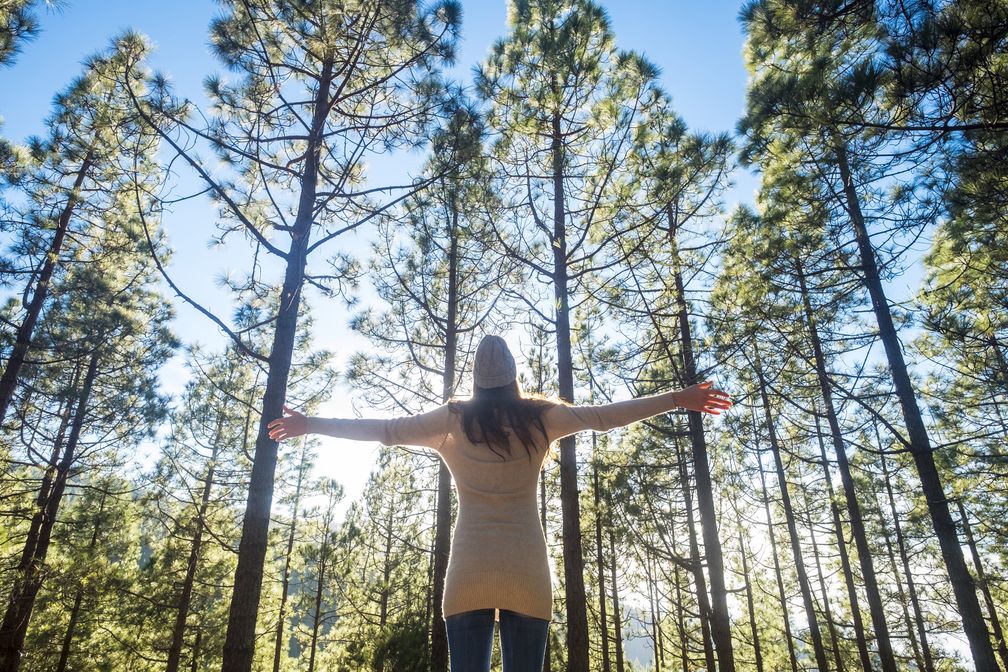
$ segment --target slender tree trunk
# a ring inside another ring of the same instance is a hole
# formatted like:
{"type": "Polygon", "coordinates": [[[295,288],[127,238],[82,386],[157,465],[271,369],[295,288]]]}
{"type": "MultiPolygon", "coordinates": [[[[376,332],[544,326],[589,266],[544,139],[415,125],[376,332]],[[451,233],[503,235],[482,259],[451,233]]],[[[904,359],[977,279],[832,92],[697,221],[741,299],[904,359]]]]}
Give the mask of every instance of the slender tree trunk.
{"type": "MultiPolygon", "coordinates": [[[[560,473],[567,650],[567,672],[588,672],[588,635],[585,586],[583,577],[584,563],[580,522],[580,507],[578,487],[578,471],[575,436],[570,436],[560,440],[560,473]]],[[[570,403],[574,402],[574,390],[569,301],[565,213],[564,160],[563,140],[560,113],[554,111],[552,123],[552,139],[551,150],[553,166],[554,225],[552,247],[554,260],[553,275],[556,318],[558,388],[560,399],[570,403]]]]}
{"type": "Polygon", "coordinates": [[[832,477],[826,452],[818,412],[814,411],[816,430],[820,451],[821,462],[830,503],[834,532],[851,609],[852,619],[856,643],[863,672],[873,672],[861,615],[857,590],[848,554],[846,541],[840,512],[832,482],[832,477]]]}
{"type": "MultiPolygon", "coordinates": [[[[925,665],[915,633],[913,623],[910,615],[907,596],[903,586],[903,582],[897,565],[891,536],[887,527],[885,519],[880,510],[879,521],[879,526],[881,530],[887,551],[891,571],[895,580],[896,588],[904,619],[904,623],[918,669],[924,671],[925,665]]],[[[878,499],[878,493],[873,484],[873,499],[878,499]]]]}
{"type": "Polygon", "coordinates": [[[202,626],[197,626],[196,634],[193,646],[193,652],[191,657],[190,672],[198,672],[199,668],[199,657],[202,641],[202,626]]]}
{"type": "MultiPolygon", "coordinates": [[[[674,569],[676,604],[676,625],[679,638],[679,649],[682,672],[689,672],[691,665],[688,637],[686,629],[683,598],[681,584],[680,568],[678,563],[676,563],[674,569]]],[[[670,528],[671,543],[674,549],[676,545],[674,533],[675,526],[673,524],[670,528]]]]}
{"type": "Polygon", "coordinates": [[[690,555],[690,559],[696,592],[703,647],[705,658],[705,669],[709,672],[715,672],[716,668],[710,630],[710,607],[696,534],[695,523],[693,515],[693,499],[688,477],[685,456],[679,445],[678,435],[674,440],[676,448],[680,485],[683,492],[684,506],[687,518],[687,526],[690,555]]]}
{"type": "MultiPolygon", "coordinates": [[[[890,640],[870,547],[868,543],[859,503],[848,460],[838,419],[835,412],[829,380],[815,316],[812,308],[803,267],[800,258],[796,258],[795,263],[801,290],[807,326],[814,353],[817,375],[829,426],[845,496],[852,535],[856,545],[874,632],[883,672],[896,672],[897,668],[890,640]]],[[[863,668],[866,662],[863,657],[862,662],[863,668]]]]}
{"type": "MultiPolygon", "coordinates": [[[[720,672],[735,672],[734,660],[722,548],[718,533],[718,525],[707,449],[701,412],[687,412],[693,456],[694,476],[696,481],[698,509],[700,514],[704,549],[710,584],[711,602],[711,634],[717,653],[718,668],[720,672]]],[[[673,255],[673,275],[676,295],[677,313],[682,349],[683,370],[687,386],[698,383],[696,363],[692,345],[692,337],[677,241],[677,217],[670,207],[669,217],[668,241],[673,255]]]]}
{"type": "Polygon", "coordinates": [[[868,233],[848,161],[846,147],[839,142],[836,147],[836,157],[845,199],[845,204],[857,241],[864,283],[869,293],[896,393],[904,418],[910,450],[918,473],[935,534],[938,539],[966,636],[978,672],[996,672],[998,668],[976,592],[976,586],[968,570],[933,454],[928,434],[904,358],[900,341],[883,288],[873,246],[868,233]]]}
{"type": "MultiPolygon", "coordinates": [[[[34,557],[39,537],[39,533],[45,517],[46,506],[52,489],[53,481],[58,470],[60,457],[63,450],[67,431],[70,425],[75,398],[74,394],[68,394],[64,400],[60,415],[60,424],[57,430],[51,453],[41,480],[39,490],[36,498],[34,510],[17,570],[19,576],[25,576],[30,568],[34,557]]],[[[74,369],[69,387],[70,391],[77,389],[80,378],[82,367],[78,364],[74,369]]]]}
{"type": "Polygon", "coordinates": [[[774,532],[773,518],[771,513],[768,490],[767,490],[762,462],[757,451],[757,458],[759,462],[759,472],[770,543],[779,598],[781,603],[783,619],[783,625],[791,669],[792,672],[798,672],[798,668],[789,616],[789,612],[774,532]]]}
{"type": "MultiPolygon", "coordinates": [[[[602,667],[603,672],[611,672],[608,625],[606,603],[604,571],[605,567],[603,554],[602,539],[601,510],[598,466],[596,462],[593,466],[593,498],[595,509],[595,528],[596,556],[599,608],[599,615],[601,637],[602,667]]],[[[595,438],[593,434],[593,449],[595,446],[595,438]]]]}
{"type": "Polygon", "coordinates": [[[743,571],[747,608],[753,642],[756,672],[763,672],[763,662],[755,611],[753,593],[751,583],[749,576],[749,570],[743,537],[740,529],[739,534],[739,545],[743,571]]]}
{"type": "Polygon", "coordinates": [[[223,425],[223,415],[219,413],[217,420],[211,453],[204,479],[200,502],[195,522],[195,530],[182,589],[179,599],[166,668],[166,672],[177,672],[180,666],[182,648],[196,573],[198,566],[206,515],[209,505],[223,425]]]}
{"type": "MultiPolygon", "coordinates": [[[[446,630],[443,613],[443,601],[445,578],[450,555],[452,515],[452,492],[451,475],[445,463],[440,459],[438,467],[433,579],[433,617],[431,643],[431,672],[445,672],[448,668],[448,650],[446,630]]],[[[454,394],[455,387],[458,328],[457,322],[458,286],[458,210],[453,190],[451,196],[451,220],[449,230],[447,317],[445,327],[445,347],[443,365],[443,376],[442,403],[448,402],[454,394]]]]}
{"type": "MultiPolygon", "coordinates": [[[[71,610],[67,629],[62,642],[60,655],[55,672],[66,672],[72,643],[75,636],[84,597],[84,586],[82,581],[78,586],[75,597],[73,606],[71,610]]],[[[99,504],[99,508],[87,550],[87,557],[93,557],[101,525],[101,521],[106,501],[107,493],[103,492],[99,504]]]]}
{"type": "Polygon", "coordinates": [[[31,344],[34,330],[48,295],[50,283],[59,258],[69,225],[79,200],[81,187],[92,165],[93,153],[89,151],[77,172],[66,203],[57,220],[55,230],[43,263],[38,272],[34,293],[26,308],[26,314],[16,333],[13,345],[3,373],[0,377],[0,424],[4,420],[16,387],[17,380],[31,344]]]}
{"type": "Polygon", "coordinates": [[[661,670],[661,664],[661,627],[659,623],[659,614],[657,605],[658,597],[658,583],[657,572],[652,568],[654,561],[649,552],[645,551],[644,564],[647,575],[647,599],[651,612],[651,643],[654,649],[654,669],[661,670]]]}
{"type": "Polygon", "coordinates": [[[989,585],[972,531],[966,510],[960,498],[957,502],[964,531],[971,554],[976,574],[977,582],[988,610],[992,633],[1003,665],[1008,671],[1008,645],[1006,645],[1004,634],[995,603],[990,591],[989,585]]]}
{"type": "MultiPolygon", "coordinates": [[[[907,582],[907,591],[914,614],[924,665],[925,672],[935,672],[933,657],[928,640],[926,626],[911,568],[910,563],[894,497],[885,453],[883,450],[880,454],[880,460],[883,471],[883,481],[886,488],[887,497],[893,521],[893,525],[902,564],[904,576],[907,582]]],[[[878,441],[880,452],[882,448],[880,440],[878,441]]]]}
{"type": "Polygon", "coordinates": [[[333,60],[327,57],[323,65],[315,99],[313,115],[302,175],[297,214],[292,230],[292,237],[278,310],[260,421],[239,548],[222,661],[222,672],[250,672],[254,655],[256,622],[260,601],[276,466],[277,442],[269,437],[268,423],[281,416],[292,359],[314,209],[323,134],[329,107],[329,94],[333,76],[333,60]]]}
{"type": "MultiPolygon", "coordinates": [[[[540,511],[541,523],[545,532],[547,525],[546,500],[547,500],[546,485],[546,473],[543,469],[540,473],[539,483],[540,487],[540,511]]],[[[544,659],[543,672],[552,672],[552,637],[548,637],[544,659]]]]}
{"type": "Polygon", "coordinates": [[[75,457],[75,453],[82,430],[87,407],[97,373],[99,357],[98,350],[94,350],[91,355],[88,368],[78,398],[73,420],[64,453],[55,473],[51,491],[47,497],[36,544],[26,571],[18,576],[11,592],[0,630],[0,672],[18,672],[25,638],[38,592],[45,578],[44,568],[53,529],[61,502],[75,457]]]}
{"type": "Polygon", "coordinates": [[[608,534],[610,557],[611,591],[613,629],[616,661],[616,672],[625,672],[623,641],[622,622],[617,584],[617,557],[615,549],[614,531],[610,528],[608,534]]]}
{"type": "Polygon", "coordinates": [[[321,622],[321,606],[327,567],[328,553],[328,527],[327,527],[320,555],[319,572],[317,584],[314,598],[313,609],[312,636],[311,634],[308,672],[314,672],[316,658],[318,638],[318,634],[321,622]]]}
{"type": "Polygon", "coordinates": [[[777,479],[790,540],[795,570],[806,613],[812,645],[818,668],[821,672],[828,672],[829,667],[815,610],[814,603],[801,550],[801,541],[798,535],[794,513],[781,454],[762,369],[758,347],[754,339],[755,368],[767,432],[776,470],[777,479]]]}
{"type": "Polygon", "coordinates": [[[281,599],[277,617],[276,634],[274,645],[273,672],[279,672],[285,631],[286,607],[289,594],[290,574],[290,568],[296,536],[297,522],[300,505],[301,494],[307,469],[306,461],[308,448],[307,441],[303,441],[301,457],[298,468],[298,472],[285,553],[284,569],[282,575],[282,582],[281,599]]]}
{"type": "Polygon", "coordinates": [[[845,672],[845,668],[840,647],[840,642],[832,614],[826,583],[823,572],[815,530],[811,514],[812,507],[807,497],[808,492],[806,489],[805,507],[808,520],[808,532],[812,547],[818,581],[820,589],[824,615],[831,641],[834,663],[838,672],[845,672]]]}

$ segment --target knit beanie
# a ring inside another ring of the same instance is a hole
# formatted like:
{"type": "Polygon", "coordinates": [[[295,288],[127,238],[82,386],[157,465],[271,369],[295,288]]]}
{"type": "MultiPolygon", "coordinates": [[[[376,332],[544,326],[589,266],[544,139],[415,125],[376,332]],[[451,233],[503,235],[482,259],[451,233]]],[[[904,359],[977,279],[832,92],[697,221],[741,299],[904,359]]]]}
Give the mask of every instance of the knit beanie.
{"type": "Polygon", "coordinates": [[[501,337],[494,335],[486,335],[480,342],[476,351],[473,372],[475,385],[480,388],[493,388],[508,385],[516,379],[516,366],[515,361],[506,343],[501,337]]]}

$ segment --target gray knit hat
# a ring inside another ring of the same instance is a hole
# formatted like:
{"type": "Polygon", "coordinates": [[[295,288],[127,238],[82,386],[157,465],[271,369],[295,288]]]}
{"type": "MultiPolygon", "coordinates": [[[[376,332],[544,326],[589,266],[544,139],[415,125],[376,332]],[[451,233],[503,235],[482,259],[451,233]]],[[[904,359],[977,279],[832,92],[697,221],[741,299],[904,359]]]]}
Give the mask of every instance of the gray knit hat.
{"type": "Polygon", "coordinates": [[[516,366],[515,361],[506,343],[501,337],[494,335],[486,335],[480,342],[476,351],[473,372],[475,385],[480,388],[493,388],[507,385],[516,380],[516,366]]]}

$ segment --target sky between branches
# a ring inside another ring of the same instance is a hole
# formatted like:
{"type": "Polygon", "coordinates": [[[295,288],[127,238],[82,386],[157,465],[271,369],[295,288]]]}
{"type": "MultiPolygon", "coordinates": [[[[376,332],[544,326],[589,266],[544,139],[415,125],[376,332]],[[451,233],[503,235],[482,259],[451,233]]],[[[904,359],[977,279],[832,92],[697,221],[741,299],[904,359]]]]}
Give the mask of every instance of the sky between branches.
{"type": "MultiPolygon", "coordinates": [[[[169,76],[178,94],[203,103],[202,82],[207,75],[226,72],[209,52],[207,26],[219,10],[212,0],[69,0],[62,10],[42,12],[40,37],[26,45],[13,67],[0,69],[0,113],[3,117],[2,134],[15,143],[44,132],[43,123],[51,108],[52,97],[80,73],[82,60],[107,46],[112,36],[129,28],[147,35],[157,47],[149,65],[169,76]]],[[[719,0],[705,3],[668,0],[599,0],[608,12],[618,47],[641,52],[661,69],[660,82],[672,98],[674,107],[692,130],[716,132],[731,131],[744,109],[746,73],[741,54],[744,37],[737,18],[738,3],[719,0]]],[[[225,250],[208,248],[215,214],[205,201],[195,200],[177,205],[163,223],[174,253],[169,270],[182,286],[223,317],[231,313],[230,296],[213,286],[214,278],[231,270],[239,271],[247,260],[244,249],[232,256],[225,250]]],[[[506,30],[506,4],[501,0],[463,0],[462,37],[452,77],[464,83],[470,82],[472,69],[506,30]]],[[[375,452],[359,445],[326,438],[318,464],[319,471],[343,482],[349,502],[359,494],[373,465],[375,452]]],[[[341,303],[324,304],[314,300],[316,346],[333,351],[339,363],[367,343],[346,328],[350,315],[341,303]]],[[[174,329],[183,342],[221,348],[226,342],[213,323],[178,300],[174,329]]],[[[735,173],[736,188],[727,195],[726,208],[730,211],[738,202],[751,202],[757,179],[740,168],[735,173]]],[[[319,412],[325,416],[353,415],[353,390],[340,385],[319,412]]],[[[170,394],[180,393],[188,376],[181,353],[162,372],[163,390],[170,394]]],[[[420,166],[422,155],[374,163],[372,177],[382,183],[395,183],[386,171],[420,166]]],[[[371,230],[363,229],[352,240],[355,251],[367,254],[371,230]]],[[[517,355],[520,343],[511,344],[517,355]]]]}

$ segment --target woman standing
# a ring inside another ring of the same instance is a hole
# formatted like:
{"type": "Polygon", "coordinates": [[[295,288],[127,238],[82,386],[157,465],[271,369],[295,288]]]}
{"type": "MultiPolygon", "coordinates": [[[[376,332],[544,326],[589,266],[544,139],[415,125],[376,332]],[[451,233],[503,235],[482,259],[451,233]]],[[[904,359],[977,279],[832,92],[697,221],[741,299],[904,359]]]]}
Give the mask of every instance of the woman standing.
{"type": "Polygon", "coordinates": [[[497,336],[485,336],[477,348],[474,365],[474,393],[468,401],[452,401],[424,414],[390,419],[334,419],[307,417],[285,406],[285,416],[268,424],[271,438],[281,440],[309,433],[393,445],[413,445],[431,448],[439,454],[451,472],[458,496],[458,512],[445,582],[443,604],[449,647],[451,672],[489,672],[495,619],[499,616],[503,672],[534,672],[542,669],[549,623],[552,617],[552,591],[545,538],[537,509],[537,482],[551,442],[586,429],[606,431],[679,407],[715,415],[731,406],[728,396],[705,382],[682,390],[597,406],[571,406],[558,401],[523,397],[517,383],[515,361],[504,340],[497,336]]]}

